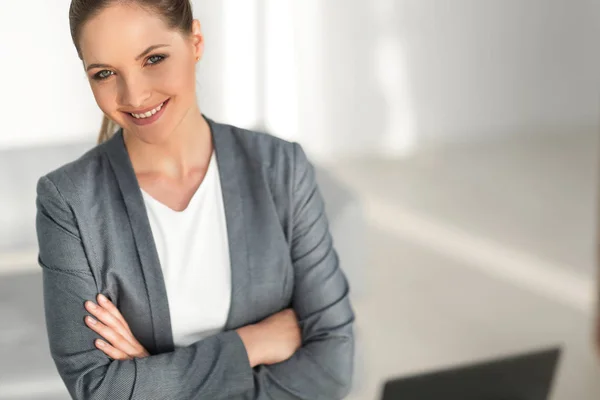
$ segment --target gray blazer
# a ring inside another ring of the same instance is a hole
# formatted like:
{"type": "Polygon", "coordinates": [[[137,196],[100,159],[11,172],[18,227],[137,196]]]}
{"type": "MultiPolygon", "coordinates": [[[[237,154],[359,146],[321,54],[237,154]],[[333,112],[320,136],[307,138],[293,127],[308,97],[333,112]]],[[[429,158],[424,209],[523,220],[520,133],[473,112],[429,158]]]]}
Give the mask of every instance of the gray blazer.
{"type": "Polygon", "coordinates": [[[351,384],[354,345],[353,330],[354,314],[349,301],[347,280],[340,267],[329,230],[322,197],[315,181],[315,173],[300,145],[282,140],[266,134],[243,130],[207,119],[210,126],[221,180],[228,233],[232,274],[231,306],[224,332],[184,347],[174,347],[165,284],[140,189],[120,131],[106,142],[93,148],[78,159],[40,178],[37,185],[37,208],[36,225],[39,248],[39,263],[43,271],[44,310],[51,353],[60,375],[74,399],[174,399],[337,399],[345,396],[351,384]],[[250,367],[245,348],[235,329],[258,321],[292,305],[300,319],[303,345],[288,361],[268,366],[250,367]],[[125,318],[135,336],[152,356],[124,361],[112,360],[93,345],[99,336],[84,324],[86,299],[94,301],[98,293],[103,293],[113,301],[125,318]]]}

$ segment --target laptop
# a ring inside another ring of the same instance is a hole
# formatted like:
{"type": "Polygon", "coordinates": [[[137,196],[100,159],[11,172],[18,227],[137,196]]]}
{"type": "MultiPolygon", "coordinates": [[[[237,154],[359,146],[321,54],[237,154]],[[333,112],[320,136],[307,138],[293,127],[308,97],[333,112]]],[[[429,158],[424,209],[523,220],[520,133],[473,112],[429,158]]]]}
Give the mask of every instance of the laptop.
{"type": "Polygon", "coordinates": [[[389,380],[384,384],[382,400],[547,400],[561,352],[560,346],[472,364],[389,380]]]}

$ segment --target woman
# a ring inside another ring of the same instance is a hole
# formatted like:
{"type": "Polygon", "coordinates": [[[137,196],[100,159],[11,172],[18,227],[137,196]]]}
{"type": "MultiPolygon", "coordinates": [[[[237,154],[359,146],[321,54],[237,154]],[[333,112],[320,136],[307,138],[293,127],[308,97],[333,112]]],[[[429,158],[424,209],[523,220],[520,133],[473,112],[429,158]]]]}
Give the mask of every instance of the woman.
{"type": "Polygon", "coordinates": [[[353,350],[353,312],[349,302],[347,281],[339,267],[312,166],[299,145],[267,135],[220,124],[204,117],[197,106],[195,90],[195,64],[202,57],[204,42],[199,22],[193,19],[189,0],[72,0],[70,11],[71,33],[96,100],[105,117],[98,145],[76,160],[40,178],[37,188],[37,229],[43,280],[45,311],[51,354],[73,399],[332,399],[345,397],[351,383],[353,350]],[[120,128],[113,134],[113,122],[120,128]]]}

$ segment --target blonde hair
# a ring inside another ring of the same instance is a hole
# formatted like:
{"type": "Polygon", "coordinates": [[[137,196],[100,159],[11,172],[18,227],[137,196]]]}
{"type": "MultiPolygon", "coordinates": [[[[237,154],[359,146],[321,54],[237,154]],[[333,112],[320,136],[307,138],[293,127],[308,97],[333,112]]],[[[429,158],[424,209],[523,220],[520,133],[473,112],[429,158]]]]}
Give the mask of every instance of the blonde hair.
{"type": "Polygon", "coordinates": [[[97,144],[101,144],[111,138],[119,128],[119,125],[110,119],[104,114],[101,127],[97,140],[97,144]]]}

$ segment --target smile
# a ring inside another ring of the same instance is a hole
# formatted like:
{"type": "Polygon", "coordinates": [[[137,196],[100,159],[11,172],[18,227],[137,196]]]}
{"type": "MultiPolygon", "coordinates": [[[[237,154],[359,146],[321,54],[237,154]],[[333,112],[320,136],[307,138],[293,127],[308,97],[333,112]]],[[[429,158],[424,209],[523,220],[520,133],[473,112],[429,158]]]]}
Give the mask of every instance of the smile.
{"type": "Polygon", "coordinates": [[[160,118],[164,112],[170,100],[169,98],[162,103],[152,109],[142,112],[134,113],[136,112],[124,112],[130,119],[133,123],[140,126],[152,124],[160,118]]]}
{"type": "Polygon", "coordinates": [[[150,117],[160,111],[164,104],[164,102],[160,104],[160,105],[153,109],[147,112],[141,114],[131,113],[129,114],[131,115],[135,118],[140,119],[142,119],[150,117]]]}

